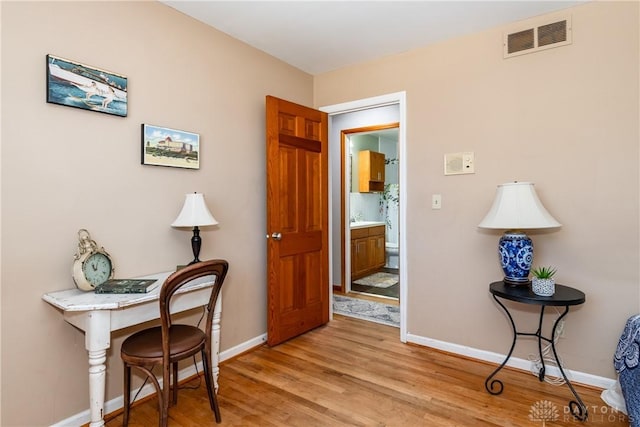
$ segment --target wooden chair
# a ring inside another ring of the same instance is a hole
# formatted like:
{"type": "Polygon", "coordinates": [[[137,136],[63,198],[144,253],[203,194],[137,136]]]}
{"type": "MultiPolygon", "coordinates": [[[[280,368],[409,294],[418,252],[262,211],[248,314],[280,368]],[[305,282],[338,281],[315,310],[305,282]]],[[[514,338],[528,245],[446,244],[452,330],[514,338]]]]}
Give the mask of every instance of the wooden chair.
{"type": "Polygon", "coordinates": [[[146,329],[133,334],[124,341],[121,347],[121,357],[124,363],[124,408],[123,425],[128,426],[130,406],[130,380],[132,367],[138,368],[153,382],[159,399],[160,427],[167,427],[170,391],[171,387],[170,371],[172,367],[173,385],[171,405],[177,404],[178,379],[177,375],[178,361],[191,357],[197,353],[201,352],[209,401],[217,423],[222,422],[216,395],[211,364],[211,352],[212,324],[215,305],[228,270],[228,262],[224,260],[211,260],[193,264],[170,275],[161,287],[159,302],[160,306],[161,326],[146,329]],[[207,275],[215,275],[215,280],[207,306],[206,333],[195,326],[172,323],[170,308],[171,299],[179,288],[193,280],[207,275]],[[155,365],[162,365],[162,388],[152,370],[155,365]]]}

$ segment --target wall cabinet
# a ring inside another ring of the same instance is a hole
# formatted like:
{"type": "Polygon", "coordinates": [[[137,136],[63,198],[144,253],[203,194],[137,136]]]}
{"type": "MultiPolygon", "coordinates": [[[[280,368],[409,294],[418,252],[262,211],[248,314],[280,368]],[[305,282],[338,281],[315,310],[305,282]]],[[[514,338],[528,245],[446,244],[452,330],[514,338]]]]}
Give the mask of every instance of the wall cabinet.
{"type": "Polygon", "coordinates": [[[386,261],[385,255],[385,225],[361,228],[351,230],[351,279],[356,280],[378,270],[384,266],[386,261]]]}
{"type": "Polygon", "coordinates": [[[383,153],[367,150],[359,152],[358,164],[359,170],[359,192],[380,192],[384,191],[385,171],[385,158],[383,153]]]}

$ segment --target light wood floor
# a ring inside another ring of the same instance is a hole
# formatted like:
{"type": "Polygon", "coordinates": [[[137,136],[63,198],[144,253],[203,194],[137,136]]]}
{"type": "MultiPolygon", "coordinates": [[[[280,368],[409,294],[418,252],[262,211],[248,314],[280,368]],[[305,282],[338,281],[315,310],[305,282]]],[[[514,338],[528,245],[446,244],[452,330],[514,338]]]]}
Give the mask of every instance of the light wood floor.
{"type": "MultiPolygon", "coordinates": [[[[222,426],[527,426],[544,426],[541,420],[529,420],[534,404],[547,400],[558,413],[558,420],[546,422],[546,426],[629,426],[624,415],[612,411],[600,400],[600,390],[581,386],[575,387],[589,409],[590,419],[582,424],[564,412],[567,402],[572,396],[567,386],[555,386],[540,382],[532,374],[506,368],[497,376],[506,384],[503,394],[493,397],[484,389],[484,380],[497,366],[414,345],[399,342],[399,329],[341,316],[335,316],[335,320],[325,326],[273,348],[264,346],[221,364],[219,398],[222,415],[222,426]]],[[[215,426],[203,383],[199,389],[180,389],[178,405],[170,409],[169,426],[215,426]]],[[[132,407],[130,426],[157,426],[157,401],[152,397],[132,407]]],[[[107,416],[107,427],[121,426],[122,417],[119,413],[107,416]]],[[[187,387],[199,384],[196,378],[182,386],[187,387]]]]}

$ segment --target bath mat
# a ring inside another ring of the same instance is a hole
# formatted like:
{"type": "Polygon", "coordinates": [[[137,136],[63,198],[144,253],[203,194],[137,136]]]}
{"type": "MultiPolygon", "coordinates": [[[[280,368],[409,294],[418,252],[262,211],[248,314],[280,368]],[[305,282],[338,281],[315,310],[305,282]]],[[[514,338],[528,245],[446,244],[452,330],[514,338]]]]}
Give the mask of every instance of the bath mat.
{"type": "Polygon", "coordinates": [[[400,312],[399,307],[377,302],[359,299],[338,295],[333,295],[333,309],[334,313],[357,318],[396,327],[400,327],[400,312]]]}
{"type": "Polygon", "coordinates": [[[359,285],[368,286],[380,288],[388,288],[397,284],[399,280],[399,276],[396,274],[384,272],[378,272],[355,281],[353,282],[359,285]]]}

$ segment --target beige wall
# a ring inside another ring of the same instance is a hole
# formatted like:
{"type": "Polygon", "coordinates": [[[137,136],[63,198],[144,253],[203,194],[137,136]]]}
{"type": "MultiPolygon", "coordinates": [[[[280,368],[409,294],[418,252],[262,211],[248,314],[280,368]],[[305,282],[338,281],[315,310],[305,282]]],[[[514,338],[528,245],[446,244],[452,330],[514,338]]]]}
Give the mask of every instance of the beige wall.
{"type": "MultiPolygon", "coordinates": [[[[639,49],[638,2],[594,2],[567,10],[573,17],[573,45],[508,59],[502,59],[502,27],[384,59],[323,74],[314,78],[316,107],[406,90],[407,106],[407,158],[407,196],[408,334],[505,354],[511,339],[508,322],[488,293],[488,284],[501,277],[496,251],[499,233],[476,228],[491,205],[497,184],[515,180],[535,182],[539,196],[551,213],[564,225],[559,232],[531,233],[536,250],[535,265],[556,265],[558,282],[574,286],[586,292],[588,302],[569,314],[559,348],[568,368],[613,379],[612,355],[627,317],[640,311],[639,260],[639,149],[639,49]],[[443,176],[443,154],[462,151],[475,151],[475,175],[443,176]],[[442,194],[442,210],[430,210],[431,194],[442,194]]],[[[525,306],[512,304],[516,319],[535,330],[535,312],[525,306]]],[[[525,358],[534,345],[518,345],[516,355],[525,358]]]]}
{"type": "MultiPolygon", "coordinates": [[[[265,252],[264,99],[269,94],[304,104],[312,105],[312,77],[157,2],[0,2],[2,11],[2,310],[2,426],[49,425],[88,409],[87,357],[82,333],[64,322],[60,313],[40,299],[45,292],[73,287],[70,275],[78,229],[84,227],[112,254],[120,278],[168,270],[191,259],[190,232],[171,228],[188,191],[203,192],[220,228],[203,230],[202,258],[225,257],[231,266],[223,297],[222,344],[223,351],[266,332],[265,252]],[[53,54],[126,75],[129,80],[129,116],[124,118],[45,103],[45,54],[53,54]],[[140,126],[142,122],[200,133],[202,148],[201,168],[197,171],[140,165],[140,126]]],[[[122,394],[120,343],[130,329],[117,334],[108,353],[107,401],[122,394]]]]}
{"type": "MultiPolygon", "coordinates": [[[[87,409],[88,384],[84,335],[64,322],[60,313],[39,299],[44,292],[72,287],[70,272],[78,228],[85,227],[112,254],[121,277],[168,270],[190,258],[189,233],[170,228],[186,192],[203,191],[221,227],[203,232],[203,258],[226,257],[232,265],[224,296],[222,350],[265,333],[264,166],[264,95],[269,94],[317,107],[398,91],[407,91],[409,333],[504,354],[509,340],[508,324],[488,295],[487,284],[500,276],[495,251],[498,235],[475,228],[491,204],[496,184],[516,179],[534,181],[543,202],[564,227],[556,233],[535,233],[536,263],[557,265],[559,281],[585,290],[588,303],[570,314],[560,348],[569,368],[613,378],[612,354],[626,317],[640,311],[638,233],[638,3],[592,3],[573,9],[574,45],[503,61],[500,28],[313,78],[156,2],[0,3],[2,31],[2,249],[2,425],[48,425],[87,409]],[[45,55],[49,53],[77,60],[129,76],[129,117],[122,118],[45,103],[45,55]],[[203,157],[199,172],[139,165],[139,127],[143,122],[200,133],[203,157]],[[444,177],[442,173],[442,154],[465,150],[476,152],[476,175],[444,177]],[[429,202],[433,193],[443,194],[443,209],[432,212],[429,202]]],[[[107,400],[121,395],[120,343],[131,329],[115,336],[108,359],[107,400]]],[[[535,315],[518,307],[517,320],[530,320],[535,315]]]]}

